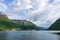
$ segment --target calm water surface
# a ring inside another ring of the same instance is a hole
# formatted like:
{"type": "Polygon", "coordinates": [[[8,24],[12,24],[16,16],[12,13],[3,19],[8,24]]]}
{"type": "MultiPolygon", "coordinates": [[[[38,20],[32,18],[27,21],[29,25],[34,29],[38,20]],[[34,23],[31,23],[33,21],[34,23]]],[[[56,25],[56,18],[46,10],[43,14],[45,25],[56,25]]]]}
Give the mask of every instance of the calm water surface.
{"type": "Polygon", "coordinates": [[[60,35],[54,34],[52,32],[46,31],[0,31],[0,40],[60,40],[59,37],[60,39],[60,35]]]}

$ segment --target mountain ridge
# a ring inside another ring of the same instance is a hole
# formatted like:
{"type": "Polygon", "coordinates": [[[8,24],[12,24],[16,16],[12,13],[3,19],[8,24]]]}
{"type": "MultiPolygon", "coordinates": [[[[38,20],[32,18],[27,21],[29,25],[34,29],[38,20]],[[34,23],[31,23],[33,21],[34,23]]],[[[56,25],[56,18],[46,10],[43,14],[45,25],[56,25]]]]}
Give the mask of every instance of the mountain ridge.
{"type": "Polygon", "coordinates": [[[54,22],[48,29],[49,30],[60,30],[60,18],[54,22]]]}
{"type": "Polygon", "coordinates": [[[9,19],[7,15],[3,14],[0,12],[0,29],[3,30],[13,30],[11,29],[20,30],[38,30],[37,26],[31,22],[30,22],[26,20],[22,20],[18,23],[19,22],[15,22],[9,19]]]}

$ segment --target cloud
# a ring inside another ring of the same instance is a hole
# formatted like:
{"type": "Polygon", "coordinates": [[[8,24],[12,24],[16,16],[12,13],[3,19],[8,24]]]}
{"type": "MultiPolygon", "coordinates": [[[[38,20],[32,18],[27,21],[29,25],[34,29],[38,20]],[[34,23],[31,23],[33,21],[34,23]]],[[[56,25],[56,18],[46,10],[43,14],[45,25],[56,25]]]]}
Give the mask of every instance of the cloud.
{"type": "MultiPolygon", "coordinates": [[[[26,10],[27,10],[33,7],[31,4],[31,0],[26,0],[28,1],[24,0],[15,0],[11,2],[8,4],[8,8],[11,9],[7,11],[8,14],[6,15],[12,16],[13,14],[14,17],[9,17],[14,19],[15,16],[17,16],[24,17],[22,16],[26,17],[26,13],[27,15],[26,10]],[[21,16],[21,14],[22,14],[22,15],[21,16]]],[[[27,18],[22,18],[25,19],[27,18]]]]}
{"type": "Polygon", "coordinates": [[[34,20],[33,23],[35,23],[37,26],[42,26],[42,27],[45,27],[48,28],[50,25],[53,24],[58,18],[60,18],[60,1],[59,0],[55,0],[52,3],[49,4],[49,1],[48,0],[45,0],[46,1],[42,0],[42,2],[39,4],[39,3],[41,0],[37,3],[38,9],[35,10],[35,11],[31,11],[29,12],[28,17],[30,20],[34,20]],[[40,7],[40,6],[42,6],[40,7]],[[42,4],[41,4],[42,3],[42,4]],[[41,5],[40,4],[41,4],[41,5]]]}
{"type": "Polygon", "coordinates": [[[0,2],[0,11],[4,11],[7,10],[7,5],[4,4],[0,2]]]}
{"type": "Polygon", "coordinates": [[[45,6],[47,6],[47,0],[43,1],[45,0],[36,0],[38,1],[34,0],[36,1],[33,0],[32,3],[32,4],[36,6],[37,8],[38,9],[27,12],[30,14],[26,14],[31,17],[32,17],[39,14],[43,11],[45,10],[45,6]],[[32,15],[34,16],[31,16],[32,15]]]}
{"type": "Polygon", "coordinates": [[[32,7],[33,6],[29,4],[31,4],[30,1],[31,0],[25,1],[27,0],[15,0],[13,1],[8,5],[14,8],[12,9],[17,11],[20,10],[18,11],[23,10],[24,10],[28,9],[32,7]]]}
{"type": "Polygon", "coordinates": [[[60,18],[60,0],[13,0],[13,1],[8,3],[8,5],[6,5],[3,3],[1,3],[2,2],[4,1],[1,1],[0,3],[0,9],[1,7],[4,11],[4,9],[7,9],[6,13],[9,17],[11,19],[23,19],[28,20],[32,22],[38,26],[45,27],[47,28],[52,24],[59,18],[60,18]]]}

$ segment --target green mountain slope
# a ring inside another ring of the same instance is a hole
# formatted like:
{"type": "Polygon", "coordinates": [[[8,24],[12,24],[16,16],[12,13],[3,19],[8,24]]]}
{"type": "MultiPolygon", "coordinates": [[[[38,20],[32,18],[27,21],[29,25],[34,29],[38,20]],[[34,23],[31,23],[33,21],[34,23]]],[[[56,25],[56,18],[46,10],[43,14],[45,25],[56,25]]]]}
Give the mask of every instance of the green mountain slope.
{"type": "Polygon", "coordinates": [[[15,22],[9,19],[8,18],[5,14],[1,14],[0,12],[0,30],[13,30],[11,29],[20,30],[34,30],[32,29],[37,30],[38,30],[38,27],[34,24],[28,21],[24,20],[20,20],[18,24],[18,22],[15,22]]]}
{"type": "Polygon", "coordinates": [[[18,24],[20,24],[23,28],[23,30],[35,30],[33,29],[37,30],[40,30],[36,25],[31,22],[30,22],[26,20],[11,20],[18,24]]]}
{"type": "Polygon", "coordinates": [[[60,18],[47,29],[49,30],[60,30],[60,18]]]}
{"type": "Polygon", "coordinates": [[[20,25],[13,22],[7,18],[5,17],[1,17],[0,15],[0,29],[5,30],[11,30],[12,28],[16,28],[20,27],[20,25]]]}

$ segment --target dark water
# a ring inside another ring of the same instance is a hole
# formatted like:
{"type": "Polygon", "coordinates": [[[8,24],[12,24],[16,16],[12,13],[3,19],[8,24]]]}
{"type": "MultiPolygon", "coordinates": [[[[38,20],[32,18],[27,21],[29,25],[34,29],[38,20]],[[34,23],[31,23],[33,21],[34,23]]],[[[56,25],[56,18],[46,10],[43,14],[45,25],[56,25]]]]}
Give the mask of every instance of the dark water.
{"type": "Polygon", "coordinates": [[[51,33],[53,32],[45,31],[0,31],[0,40],[56,40],[60,40],[59,37],[60,39],[60,36],[56,34],[51,33]]]}

